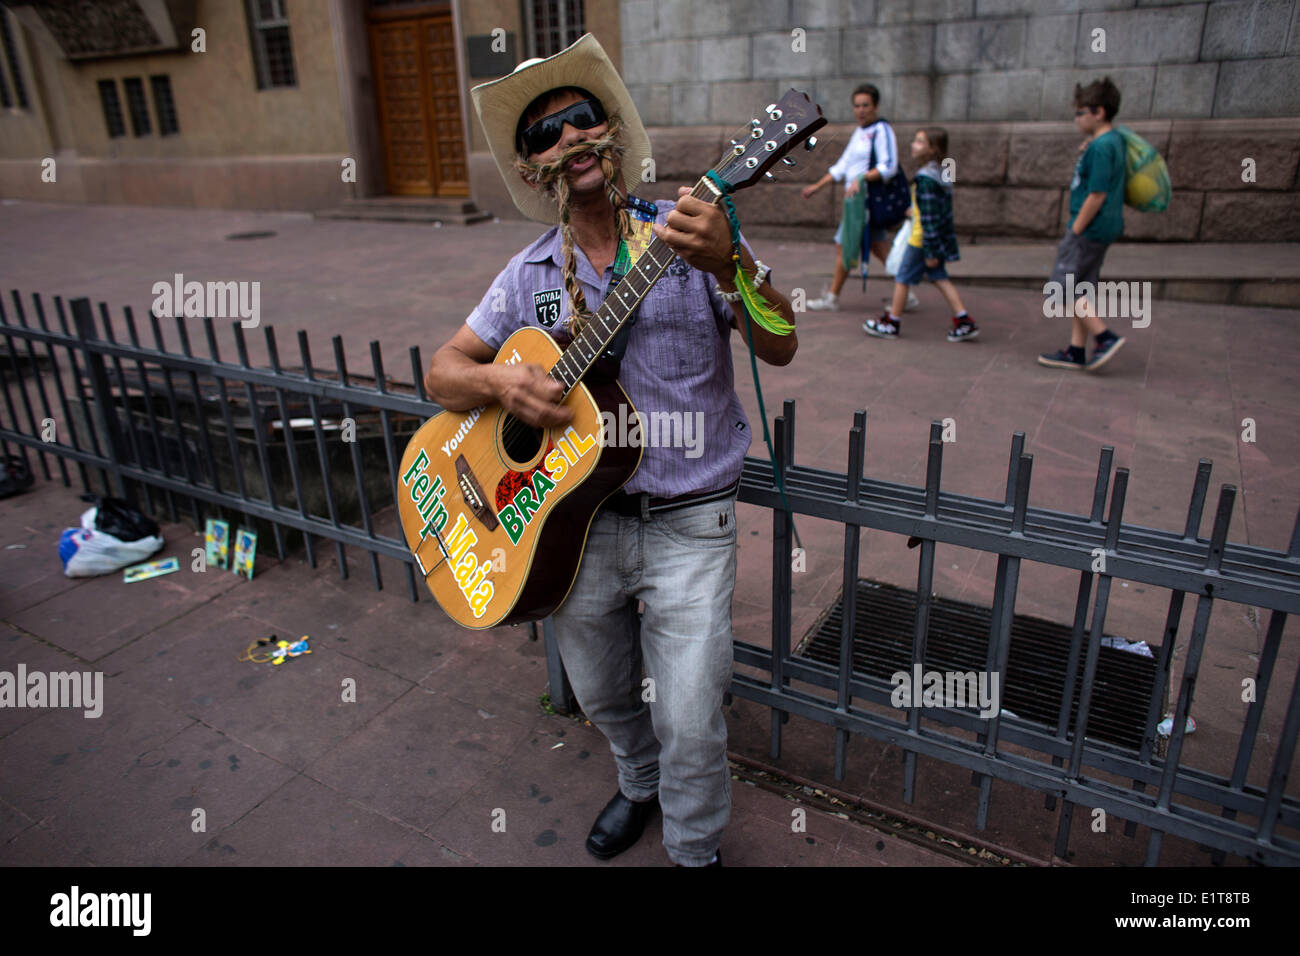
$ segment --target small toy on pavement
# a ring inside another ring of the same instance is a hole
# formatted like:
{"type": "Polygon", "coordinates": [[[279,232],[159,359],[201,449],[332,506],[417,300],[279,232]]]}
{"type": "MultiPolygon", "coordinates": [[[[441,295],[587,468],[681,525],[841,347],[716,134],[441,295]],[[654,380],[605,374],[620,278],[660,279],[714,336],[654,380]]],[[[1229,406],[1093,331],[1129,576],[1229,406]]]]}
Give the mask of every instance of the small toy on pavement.
{"type": "Polygon", "coordinates": [[[292,642],[278,638],[274,633],[268,638],[255,640],[237,659],[242,662],[282,664],[289,658],[311,653],[308,635],[304,635],[296,641],[292,642]],[[254,652],[259,648],[269,648],[264,652],[254,652]]]}

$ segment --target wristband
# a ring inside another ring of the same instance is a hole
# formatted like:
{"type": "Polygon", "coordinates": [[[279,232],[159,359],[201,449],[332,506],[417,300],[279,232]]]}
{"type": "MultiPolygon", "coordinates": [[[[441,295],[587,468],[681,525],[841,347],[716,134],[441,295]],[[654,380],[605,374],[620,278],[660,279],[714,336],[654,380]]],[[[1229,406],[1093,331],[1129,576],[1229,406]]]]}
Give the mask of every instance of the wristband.
{"type": "MultiPolygon", "coordinates": [[[[755,292],[767,280],[771,273],[771,268],[767,266],[760,260],[755,259],[756,270],[753,279],[752,287],[755,292]]],[[[719,286],[715,286],[715,290],[722,300],[729,303],[739,302],[743,300],[743,293],[739,290],[729,293],[723,291],[719,286]]]]}

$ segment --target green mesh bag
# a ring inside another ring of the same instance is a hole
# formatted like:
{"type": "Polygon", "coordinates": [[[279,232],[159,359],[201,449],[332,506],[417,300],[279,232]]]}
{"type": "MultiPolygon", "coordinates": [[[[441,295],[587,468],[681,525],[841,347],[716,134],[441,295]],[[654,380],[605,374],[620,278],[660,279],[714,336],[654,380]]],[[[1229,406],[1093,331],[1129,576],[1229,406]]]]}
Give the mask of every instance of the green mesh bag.
{"type": "Polygon", "coordinates": [[[1116,125],[1115,129],[1123,137],[1126,148],[1126,168],[1125,203],[1141,212],[1161,212],[1167,209],[1172,192],[1166,164],[1163,158],[1151,144],[1125,126],[1116,125]]]}

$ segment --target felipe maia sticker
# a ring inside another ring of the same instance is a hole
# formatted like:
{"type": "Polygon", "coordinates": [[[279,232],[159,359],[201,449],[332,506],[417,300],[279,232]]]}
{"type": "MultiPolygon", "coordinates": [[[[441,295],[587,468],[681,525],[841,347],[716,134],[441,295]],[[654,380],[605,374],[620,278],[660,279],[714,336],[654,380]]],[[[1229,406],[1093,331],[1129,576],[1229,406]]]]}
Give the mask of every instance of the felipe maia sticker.
{"type": "Polygon", "coordinates": [[[561,304],[563,296],[562,290],[554,289],[534,293],[535,316],[539,324],[548,329],[553,327],[560,317],[561,304]]]}

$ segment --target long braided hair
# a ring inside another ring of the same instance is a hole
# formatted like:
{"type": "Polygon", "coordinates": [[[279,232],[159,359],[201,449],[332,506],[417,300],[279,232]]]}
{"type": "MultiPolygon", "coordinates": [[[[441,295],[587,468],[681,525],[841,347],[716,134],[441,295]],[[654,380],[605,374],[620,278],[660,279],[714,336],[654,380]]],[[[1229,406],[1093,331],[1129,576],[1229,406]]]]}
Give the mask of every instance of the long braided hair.
{"type": "Polygon", "coordinates": [[[588,153],[595,153],[604,177],[606,196],[615,214],[617,232],[620,237],[631,236],[630,220],[623,197],[619,189],[620,179],[619,175],[625,150],[621,135],[623,124],[616,114],[608,117],[608,131],[598,140],[574,144],[553,161],[545,164],[533,162],[521,157],[516,158],[514,166],[527,182],[536,186],[556,201],[559,211],[562,242],[564,286],[568,294],[572,310],[566,321],[570,334],[577,335],[592,315],[576,276],[575,244],[570,221],[569,182],[563,171],[569,162],[588,153]]]}

